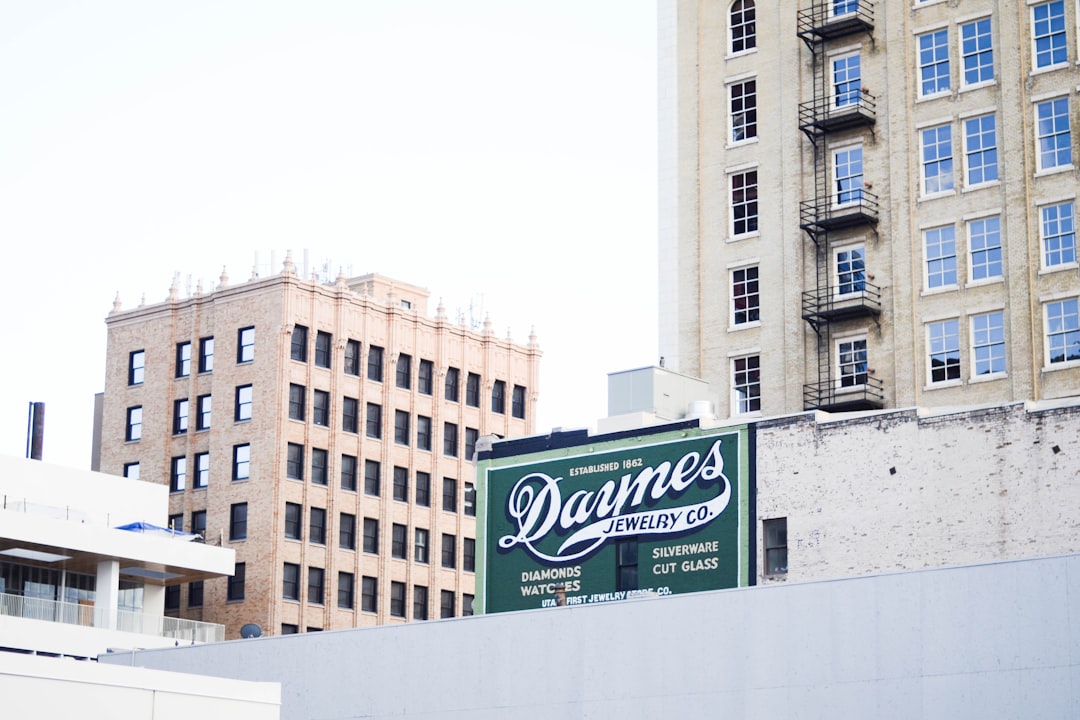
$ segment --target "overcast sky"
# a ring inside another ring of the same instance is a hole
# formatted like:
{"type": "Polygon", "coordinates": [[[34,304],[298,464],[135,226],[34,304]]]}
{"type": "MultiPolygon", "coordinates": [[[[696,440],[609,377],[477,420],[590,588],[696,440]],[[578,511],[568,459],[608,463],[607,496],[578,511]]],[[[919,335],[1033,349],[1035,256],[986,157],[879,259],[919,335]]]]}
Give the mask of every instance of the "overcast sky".
{"type": "Polygon", "coordinates": [[[589,426],[606,414],[607,373],[656,363],[656,13],[654,0],[249,0],[120,1],[0,0],[0,236],[7,270],[0,289],[8,317],[0,359],[0,454],[25,454],[28,402],[46,402],[45,461],[89,468],[94,393],[103,390],[107,315],[118,292],[125,308],[165,300],[175,272],[182,292],[214,288],[224,266],[234,284],[249,277],[257,258],[263,275],[291,249],[295,259],[356,275],[374,271],[425,287],[450,313],[490,314],[496,333],[524,343],[534,326],[542,351],[538,428],[589,426]]]}

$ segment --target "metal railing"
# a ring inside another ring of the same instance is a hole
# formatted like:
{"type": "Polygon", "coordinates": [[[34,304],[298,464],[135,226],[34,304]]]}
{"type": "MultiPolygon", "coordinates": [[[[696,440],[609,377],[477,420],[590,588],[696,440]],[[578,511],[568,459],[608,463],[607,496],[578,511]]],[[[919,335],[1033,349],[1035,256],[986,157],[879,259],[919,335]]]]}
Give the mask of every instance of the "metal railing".
{"type": "Polygon", "coordinates": [[[799,11],[797,17],[797,32],[800,37],[808,41],[829,39],[856,32],[870,31],[874,26],[873,5],[872,0],[814,0],[808,8],[799,11]]]}
{"type": "Polygon", "coordinates": [[[881,288],[864,280],[852,281],[847,286],[829,286],[803,292],[803,318],[807,320],[818,319],[830,321],[857,317],[876,316],[881,313],[881,288]],[[849,291],[841,295],[841,290],[849,291]]]}
{"type": "Polygon", "coordinates": [[[863,88],[840,92],[841,94],[816,97],[799,105],[799,120],[801,129],[825,132],[845,129],[862,125],[872,125],[876,119],[876,98],[863,88]]]}
{"type": "Polygon", "coordinates": [[[884,404],[883,382],[868,375],[861,384],[843,387],[835,380],[804,385],[804,410],[818,409],[835,412],[880,409],[884,404]]]}
{"type": "Polygon", "coordinates": [[[843,197],[836,194],[820,200],[808,200],[800,202],[800,221],[802,229],[814,232],[877,223],[879,211],[878,196],[861,187],[845,191],[843,197]]]}

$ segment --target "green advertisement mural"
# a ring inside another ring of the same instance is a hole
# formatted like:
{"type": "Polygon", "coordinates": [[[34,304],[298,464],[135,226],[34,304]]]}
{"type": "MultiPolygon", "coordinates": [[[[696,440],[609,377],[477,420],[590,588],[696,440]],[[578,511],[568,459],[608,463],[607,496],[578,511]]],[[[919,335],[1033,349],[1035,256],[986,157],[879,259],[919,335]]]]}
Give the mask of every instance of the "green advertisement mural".
{"type": "Polygon", "coordinates": [[[622,600],[647,595],[665,595],[747,585],[749,542],[746,426],[687,438],[611,443],[611,448],[580,454],[569,448],[564,456],[486,468],[484,506],[485,524],[482,561],[483,613],[622,600]]]}

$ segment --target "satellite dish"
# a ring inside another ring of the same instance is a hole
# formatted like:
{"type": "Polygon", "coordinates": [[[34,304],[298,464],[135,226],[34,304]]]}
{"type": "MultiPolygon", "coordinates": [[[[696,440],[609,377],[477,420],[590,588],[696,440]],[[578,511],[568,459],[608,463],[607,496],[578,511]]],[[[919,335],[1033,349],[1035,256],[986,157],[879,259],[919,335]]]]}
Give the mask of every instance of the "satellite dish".
{"type": "Polygon", "coordinates": [[[244,625],[243,625],[240,631],[241,638],[247,639],[252,638],[257,638],[262,636],[262,629],[257,623],[249,623],[244,625]]]}

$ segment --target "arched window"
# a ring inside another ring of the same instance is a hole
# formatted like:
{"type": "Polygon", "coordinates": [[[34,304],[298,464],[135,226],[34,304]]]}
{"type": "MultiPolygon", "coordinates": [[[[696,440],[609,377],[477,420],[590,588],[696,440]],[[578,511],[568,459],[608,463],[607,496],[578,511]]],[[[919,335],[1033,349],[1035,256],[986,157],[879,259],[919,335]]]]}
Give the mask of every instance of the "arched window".
{"type": "Polygon", "coordinates": [[[754,0],[736,0],[731,4],[730,18],[731,53],[737,53],[749,50],[756,47],[755,7],[754,0]]]}

